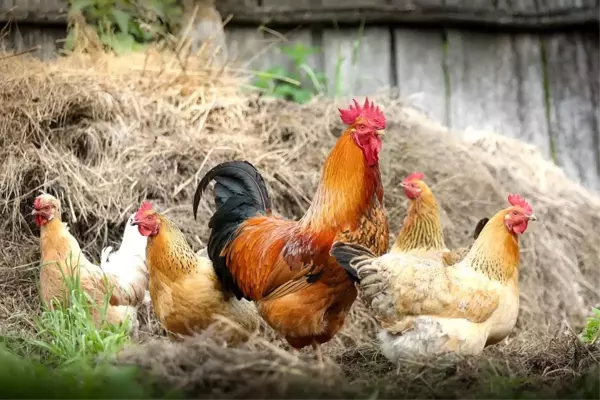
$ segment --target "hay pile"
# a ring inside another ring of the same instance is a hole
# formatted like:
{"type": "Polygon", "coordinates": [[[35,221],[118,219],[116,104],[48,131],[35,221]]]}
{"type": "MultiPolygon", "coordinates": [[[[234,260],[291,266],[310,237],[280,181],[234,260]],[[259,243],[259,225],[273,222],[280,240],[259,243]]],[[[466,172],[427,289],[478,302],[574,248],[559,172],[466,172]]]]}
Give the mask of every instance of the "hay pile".
{"type": "MultiPolygon", "coordinates": [[[[197,250],[207,238],[207,220],[213,211],[210,204],[202,202],[198,222],[191,216],[191,198],[199,177],[212,166],[227,159],[246,159],[257,166],[269,185],[275,211],[296,219],[306,210],[317,185],[321,164],[343,129],[333,101],[319,100],[304,106],[265,99],[239,90],[243,80],[228,70],[216,71],[205,68],[200,60],[188,60],[185,74],[175,59],[153,52],[123,59],[103,54],[75,55],[45,64],[25,56],[9,58],[0,64],[0,291],[0,331],[27,331],[38,304],[34,279],[39,255],[36,229],[28,215],[34,198],[41,188],[62,199],[65,219],[91,259],[98,260],[101,247],[118,243],[126,220],[144,198],[150,200],[179,224],[197,250]]],[[[505,206],[508,192],[523,194],[542,221],[532,225],[522,239],[521,312],[517,327],[522,331],[556,329],[564,320],[577,329],[592,304],[598,304],[600,241],[595,228],[600,224],[600,199],[569,179],[534,149],[518,141],[491,134],[449,132],[388,93],[373,98],[383,107],[389,122],[381,162],[386,204],[392,232],[397,232],[407,208],[398,184],[409,171],[422,170],[441,204],[448,246],[468,245],[475,222],[505,206]]],[[[160,373],[181,386],[225,396],[253,395],[232,390],[230,378],[251,370],[274,385],[281,396],[292,388],[293,380],[281,380],[280,374],[323,382],[322,371],[315,371],[310,362],[287,353],[279,341],[267,341],[260,337],[239,349],[223,349],[204,337],[182,344],[151,343],[123,357],[154,369],[164,360],[160,373]]],[[[390,385],[407,371],[396,370],[377,355],[372,342],[374,323],[358,302],[344,330],[324,349],[339,365],[331,367],[332,383],[351,380],[352,386],[385,378],[390,385]]],[[[568,338],[521,334],[511,342],[486,351],[486,355],[514,357],[502,367],[531,377],[543,370],[563,369],[551,378],[575,377],[590,365],[594,355],[568,338]],[[551,357],[539,363],[531,354],[542,351],[551,357]],[[571,353],[578,352],[584,361],[573,361],[571,353]]],[[[459,365],[468,376],[475,377],[485,359],[475,359],[459,365]]],[[[458,371],[427,369],[427,377],[459,376],[458,371]]],[[[386,391],[403,397],[420,394],[408,389],[404,392],[386,391]]],[[[147,330],[157,333],[156,324],[150,320],[147,330]]]]}

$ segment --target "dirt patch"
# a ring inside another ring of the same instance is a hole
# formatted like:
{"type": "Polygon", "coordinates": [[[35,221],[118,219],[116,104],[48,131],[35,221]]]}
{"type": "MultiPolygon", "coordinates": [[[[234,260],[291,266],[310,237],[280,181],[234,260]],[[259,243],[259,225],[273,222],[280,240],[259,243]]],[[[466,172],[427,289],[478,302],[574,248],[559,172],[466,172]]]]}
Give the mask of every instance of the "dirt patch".
{"type": "Polygon", "coordinates": [[[127,349],[120,356],[120,363],[140,365],[152,376],[161,377],[158,384],[178,389],[190,397],[215,398],[468,398],[564,398],[597,398],[600,348],[581,345],[577,339],[568,332],[550,334],[528,331],[503,344],[488,348],[478,357],[438,360],[434,363],[422,362],[404,362],[397,366],[390,363],[380,354],[375,343],[365,342],[357,346],[327,345],[328,357],[324,369],[315,364],[313,356],[305,352],[293,353],[283,350],[280,343],[271,341],[259,336],[237,348],[227,348],[207,334],[192,338],[183,343],[167,343],[163,340],[155,340],[142,346],[127,349]]]}

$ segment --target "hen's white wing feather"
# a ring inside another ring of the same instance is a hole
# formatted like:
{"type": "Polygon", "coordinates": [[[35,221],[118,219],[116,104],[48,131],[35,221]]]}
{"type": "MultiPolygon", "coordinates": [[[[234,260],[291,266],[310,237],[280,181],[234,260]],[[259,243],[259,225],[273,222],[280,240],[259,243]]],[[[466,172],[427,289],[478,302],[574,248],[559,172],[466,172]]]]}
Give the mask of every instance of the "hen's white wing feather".
{"type": "Polygon", "coordinates": [[[111,245],[102,250],[101,267],[104,271],[118,276],[119,280],[122,285],[136,284],[138,282],[142,281],[147,285],[147,270],[145,258],[147,239],[145,236],[141,235],[136,227],[131,225],[131,223],[135,214],[131,214],[125,227],[121,244],[118,251],[112,252],[111,245]]]}

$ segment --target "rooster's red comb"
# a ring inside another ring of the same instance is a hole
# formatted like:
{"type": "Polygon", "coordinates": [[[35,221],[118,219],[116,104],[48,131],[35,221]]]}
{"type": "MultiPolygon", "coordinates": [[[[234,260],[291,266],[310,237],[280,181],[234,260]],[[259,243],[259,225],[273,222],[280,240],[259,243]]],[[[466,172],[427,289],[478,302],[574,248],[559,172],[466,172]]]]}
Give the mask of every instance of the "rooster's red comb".
{"type": "Polygon", "coordinates": [[[142,217],[145,212],[151,210],[152,210],[152,205],[150,202],[146,201],[142,202],[142,203],[135,216],[136,218],[141,217],[142,217]]]}
{"type": "Polygon", "coordinates": [[[530,215],[533,213],[532,208],[526,200],[519,195],[517,194],[509,194],[508,197],[508,202],[513,206],[522,208],[525,212],[526,214],[530,215]]]}
{"type": "Polygon", "coordinates": [[[347,125],[351,125],[355,123],[358,118],[361,117],[367,120],[374,125],[376,129],[385,129],[386,123],[385,117],[380,108],[366,98],[363,106],[360,105],[356,99],[353,99],[354,106],[350,105],[348,109],[338,109],[340,113],[340,117],[343,123],[347,125]]]}
{"type": "Polygon", "coordinates": [[[410,173],[403,181],[404,182],[409,182],[417,180],[423,180],[424,178],[424,174],[421,172],[412,172],[414,173],[410,173]]]}

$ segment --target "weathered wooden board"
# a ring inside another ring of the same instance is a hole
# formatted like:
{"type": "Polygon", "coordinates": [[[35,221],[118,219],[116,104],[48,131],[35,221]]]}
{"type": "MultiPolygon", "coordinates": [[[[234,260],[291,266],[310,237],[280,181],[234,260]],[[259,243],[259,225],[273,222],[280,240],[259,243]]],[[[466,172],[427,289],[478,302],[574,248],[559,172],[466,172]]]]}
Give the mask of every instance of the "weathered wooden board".
{"type": "Polygon", "coordinates": [[[557,34],[544,38],[547,60],[548,86],[551,104],[550,115],[550,129],[555,144],[557,161],[571,177],[577,178],[588,187],[600,190],[600,156],[600,149],[598,144],[597,97],[598,77],[600,72],[598,68],[598,36],[572,33],[568,35],[557,34]],[[585,45],[586,41],[594,43],[585,45]]]}
{"type": "Polygon", "coordinates": [[[549,128],[546,114],[543,63],[540,39],[538,35],[522,34],[513,36],[513,49],[516,64],[514,71],[517,82],[517,109],[519,120],[514,122],[513,125],[520,123],[520,129],[517,133],[517,137],[537,146],[548,159],[552,159],[549,128]]]}
{"type": "Polygon", "coordinates": [[[324,63],[325,72],[329,80],[328,88],[331,95],[347,96],[354,95],[360,96],[372,94],[383,87],[388,87],[392,85],[391,34],[388,28],[370,27],[361,34],[358,29],[327,29],[323,31],[323,47],[325,56],[324,63]]]}
{"type": "Polygon", "coordinates": [[[444,8],[445,0],[389,0],[389,4],[401,7],[403,7],[408,10],[422,10],[439,9],[444,8]]]}
{"type": "Polygon", "coordinates": [[[14,1],[12,0],[0,0],[0,15],[4,15],[10,11],[13,7],[14,5],[14,1]]]}
{"type": "Polygon", "coordinates": [[[491,131],[524,140],[537,146],[547,158],[551,159],[550,140],[546,116],[542,58],[540,51],[539,38],[535,35],[503,35],[449,31],[448,36],[447,53],[446,60],[448,71],[450,91],[449,123],[453,128],[462,129],[471,128],[491,131]]]}
{"type": "MultiPolygon", "coordinates": [[[[265,33],[266,40],[272,45],[272,47],[268,54],[269,62],[273,65],[281,66],[289,70],[293,69],[295,66],[294,62],[290,59],[290,56],[285,54],[285,49],[299,45],[303,46],[307,49],[315,49],[311,31],[307,29],[297,29],[295,30],[277,35],[266,32],[265,33]]],[[[307,64],[313,69],[317,67],[317,54],[313,54],[307,57],[307,64]]]]}
{"type": "MultiPolygon", "coordinates": [[[[342,3],[338,0],[262,0],[261,5],[266,8],[295,9],[318,9],[324,7],[339,7],[342,3]]],[[[367,3],[364,0],[345,0],[342,7],[352,7],[363,6],[367,3]]],[[[385,5],[389,2],[386,0],[371,0],[367,2],[371,5],[385,5]]]]}
{"type": "Polygon", "coordinates": [[[33,25],[21,25],[11,24],[7,33],[0,41],[1,44],[4,49],[16,51],[24,51],[40,46],[38,50],[31,52],[31,55],[44,60],[56,58],[58,52],[63,46],[62,41],[67,36],[66,29],[54,26],[49,26],[41,27],[33,25]]]}
{"type": "MultiPolygon", "coordinates": [[[[584,47],[589,59],[589,67],[592,75],[589,81],[592,97],[592,102],[595,113],[596,130],[595,135],[596,146],[598,153],[598,159],[600,160],[600,47],[598,35],[586,35],[584,38],[584,47]]],[[[598,174],[600,178],[600,161],[598,167],[599,169],[598,174]]]]}
{"type": "Polygon", "coordinates": [[[294,76],[298,74],[304,78],[299,81],[306,87],[314,88],[314,85],[308,74],[298,63],[292,59],[303,51],[312,52],[306,57],[305,64],[313,73],[318,73],[323,71],[320,60],[322,59],[322,49],[319,49],[319,44],[314,42],[313,33],[307,29],[296,29],[285,33],[280,36],[265,32],[265,36],[272,46],[265,56],[267,57],[270,65],[275,66],[282,67],[294,76]]]}
{"type": "Polygon", "coordinates": [[[426,112],[431,117],[441,123],[448,125],[447,114],[447,98],[444,70],[443,32],[439,30],[394,29],[396,72],[396,82],[402,98],[407,99],[414,105],[426,112]]]}
{"type": "Polygon", "coordinates": [[[518,137],[520,132],[519,122],[517,87],[518,83],[515,76],[515,68],[516,62],[512,47],[511,35],[503,35],[453,31],[448,32],[446,59],[450,84],[450,113],[449,120],[451,127],[460,129],[471,128],[500,132],[512,137],[518,137]]]}
{"type": "Polygon", "coordinates": [[[272,46],[265,38],[263,31],[256,28],[246,28],[241,27],[234,29],[226,30],[226,39],[228,50],[229,61],[243,68],[258,70],[267,69],[270,63],[266,55],[270,50],[272,46]]]}
{"type": "MultiPolygon", "coordinates": [[[[559,29],[566,26],[581,25],[590,25],[598,26],[600,18],[598,0],[518,0],[349,0],[344,2],[335,0],[218,0],[216,5],[225,18],[232,14],[234,22],[258,24],[267,23],[275,24],[332,23],[356,24],[364,20],[369,23],[386,23],[439,24],[455,27],[473,25],[512,29],[559,29]]],[[[0,21],[14,20],[20,22],[37,23],[64,24],[67,16],[67,0],[0,0],[0,21]],[[14,9],[10,14],[3,11],[8,9],[14,9]]]]}
{"type": "Polygon", "coordinates": [[[588,24],[599,24],[597,0],[546,0],[537,2],[533,0],[516,1],[512,0],[352,0],[343,2],[334,0],[262,0],[261,6],[247,6],[236,0],[223,0],[216,5],[222,13],[234,15],[232,20],[243,23],[296,24],[311,23],[321,23],[330,24],[334,21],[346,24],[356,24],[364,20],[369,23],[383,23],[442,24],[454,27],[468,25],[473,25],[514,29],[559,29],[565,26],[588,24]]]}
{"type": "Polygon", "coordinates": [[[61,0],[0,0],[0,21],[6,21],[11,20],[19,22],[42,23],[56,23],[65,24],[68,10],[68,5],[67,1],[61,0]]]}

